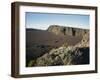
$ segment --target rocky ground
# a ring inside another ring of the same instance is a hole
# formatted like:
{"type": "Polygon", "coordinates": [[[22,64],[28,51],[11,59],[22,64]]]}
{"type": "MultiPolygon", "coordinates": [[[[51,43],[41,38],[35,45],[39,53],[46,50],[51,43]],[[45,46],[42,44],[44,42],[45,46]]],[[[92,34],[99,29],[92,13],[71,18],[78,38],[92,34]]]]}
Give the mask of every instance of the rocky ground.
{"type": "Polygon", "coordinates": [[[66,29],[61,27],[60,29],[57,25],[56,27],[52,27],[48,28],[48,31],[53,33],[57,35],[67,35],[68,33],[68,31],[69,30],[69,35],[76,36],[77,36],[81,35],[82,37],[82,38],[79,42],[74,45],[68,45],[70,44],[66,41],[60,46],[56,48],[55,47],[50,50],[50,51],[45,53],[39,57],[35,59],[30,60],[28,63],[28,67],[37,66],[50,66],[65,65],[72,65],[85,64],[89,64],[89,31],[86,30],[86,31],[83,30],[82,32],[82,29],[77,29],[77,30],[76,32],[74,28],[71,33],[71,29],[69,27],[69,29],[68,28],[66,29]]]}

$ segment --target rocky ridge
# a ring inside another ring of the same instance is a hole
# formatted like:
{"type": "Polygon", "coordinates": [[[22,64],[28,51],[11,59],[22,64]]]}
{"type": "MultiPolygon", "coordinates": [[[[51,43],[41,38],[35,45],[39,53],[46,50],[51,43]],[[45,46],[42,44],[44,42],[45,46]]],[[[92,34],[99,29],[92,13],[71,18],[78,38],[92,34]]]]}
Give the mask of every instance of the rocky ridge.
{"type": "Polygon", "coordinates": [[[48,29],[46,30],[53,33],[57,35],[64,35],[77,36],[86,34],[90,31],[87,29],[75,28],[64,26],[54,25],[50,25],[48,29]]]}

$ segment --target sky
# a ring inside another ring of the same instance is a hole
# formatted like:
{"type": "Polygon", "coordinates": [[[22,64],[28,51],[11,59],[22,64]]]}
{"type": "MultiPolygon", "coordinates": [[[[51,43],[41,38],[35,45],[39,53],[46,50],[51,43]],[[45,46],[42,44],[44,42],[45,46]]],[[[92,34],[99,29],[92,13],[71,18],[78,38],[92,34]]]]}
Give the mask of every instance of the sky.
{"type": "Polygon", "coordinates": [[[90,16],[89,15],[85,15],[73,14],[65,14],[51,13],[38,13],[30,12],[26,12],[25,15],[25,24],[26,28],[30,28],[37,29],[45,30],[51,25],[58,25],[65,26],[74,27],[78,28],[89,29],[90,16]]]}

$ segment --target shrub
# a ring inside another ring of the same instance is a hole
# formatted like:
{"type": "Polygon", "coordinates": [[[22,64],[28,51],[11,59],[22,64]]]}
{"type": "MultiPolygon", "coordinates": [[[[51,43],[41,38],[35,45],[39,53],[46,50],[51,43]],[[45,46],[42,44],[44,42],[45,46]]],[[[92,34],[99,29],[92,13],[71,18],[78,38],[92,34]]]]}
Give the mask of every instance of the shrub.
{"type": "Polygon", "coordinates": [[[30,67],[35,66],[36,62],[36,60],[31,60],[30,62],[29,60],[28,67],[30,67]]]}

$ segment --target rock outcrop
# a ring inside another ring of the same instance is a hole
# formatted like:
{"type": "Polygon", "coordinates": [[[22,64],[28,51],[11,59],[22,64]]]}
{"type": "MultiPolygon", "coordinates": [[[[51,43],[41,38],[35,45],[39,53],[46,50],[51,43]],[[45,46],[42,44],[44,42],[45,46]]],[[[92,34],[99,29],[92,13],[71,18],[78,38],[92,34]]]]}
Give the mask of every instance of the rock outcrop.
{"type": "Polygon", "coordinates": [[[89,30],[85,29],[75,28],[69,27],[65,26],[67,27],[63,26],[55,25],[50,25],[48,29],[46,30],[53,33],[57,35],[68,35],[75,36],[84,35],[84,34],[89,32],[89,30]]]}

